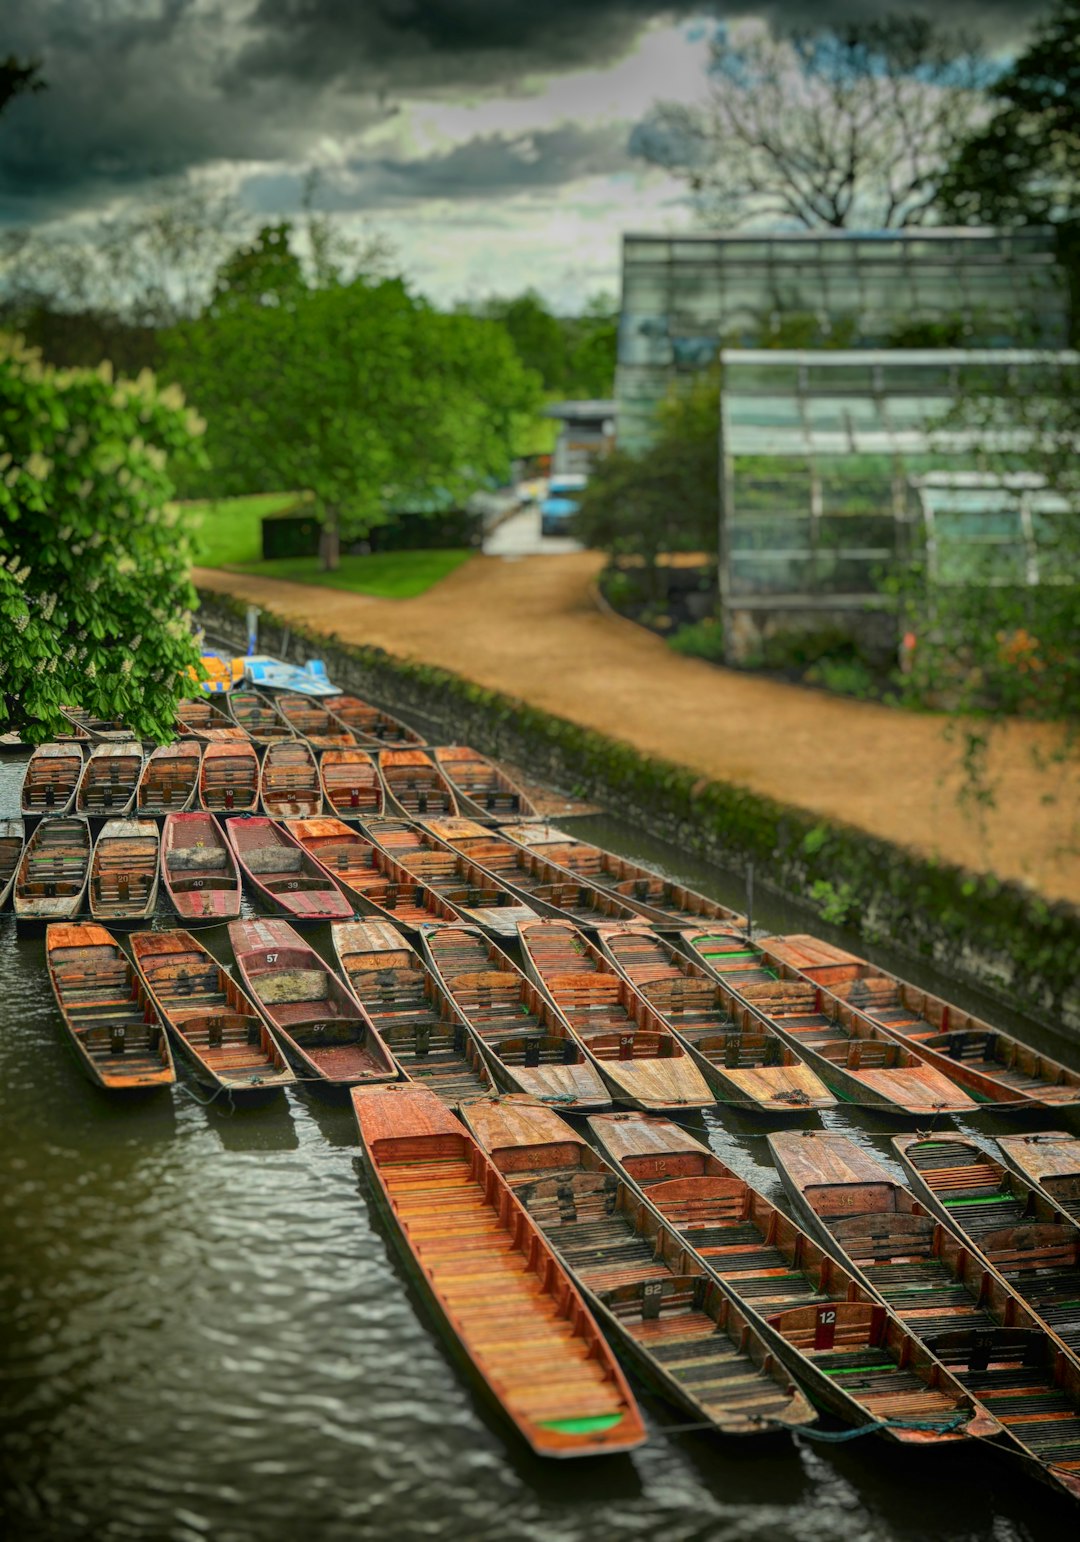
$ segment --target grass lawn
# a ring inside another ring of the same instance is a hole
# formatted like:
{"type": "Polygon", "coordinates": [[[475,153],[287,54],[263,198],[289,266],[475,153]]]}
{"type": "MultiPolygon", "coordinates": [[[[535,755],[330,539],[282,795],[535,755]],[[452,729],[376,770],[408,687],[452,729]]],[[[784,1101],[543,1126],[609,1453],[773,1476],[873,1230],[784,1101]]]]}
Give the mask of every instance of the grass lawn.
{"type": "Polygon", "coordinates": [[[300,506],[303,500],[295,493],[276,493],[218,500],[192,501],[183,506],[196,516],[195,561],[200,566],[223,568],[387,598],[409,598],[421,594],[465,562],[473,553],[467,549],[408,550],[376,553],[365,556],[343,556],[337,572],[323,573],[317,557],[261,559],[261,518],[300,506]]]}
{"type": "Polygon", "coordinates": [[[460,566],[474,554],[469,549],[433,549],[383,552],[362,556],[342,556],[338,570],[329,574],[323,571],[317,557],[280,559],[239,564],[241,571],[275,578],[345,590],[385,598],[403,599],[418,596],[460,566]]]}
{"type": "Polygon", "coordinates": [[[186,514],[195,515],[194,557],[199,566],[219,567],[259,561],[261,553],[261,520],[265,516],[290,510],[302,501],[296,493],[270,493],[218,500],[189,501],[182,506],[186,514]]]}

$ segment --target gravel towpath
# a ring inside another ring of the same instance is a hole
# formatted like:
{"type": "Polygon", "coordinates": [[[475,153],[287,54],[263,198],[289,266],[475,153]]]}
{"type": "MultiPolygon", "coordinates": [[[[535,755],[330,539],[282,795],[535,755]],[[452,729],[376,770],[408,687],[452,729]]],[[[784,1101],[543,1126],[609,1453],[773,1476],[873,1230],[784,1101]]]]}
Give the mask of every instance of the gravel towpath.
{"type": "Polygon", "coordinates": [[[959,809],[956,794],[962,783],[959,749],[941,716],[912,714],[759,678],[680,657],[648,632],[598,609],[591,589],[603,559],[584,553],[514,559],[477,556],[418,599],[387,601],[241,574],[196,569],[195,583],[232,594],[355,643],[376,644],[399,656],[434,664],[702,772],[829,818],[847,821],[884,838],[974,869],[1024,881],[1049,897],[1080,901],[1080,765],[1077,760],[1040,771],[1035,762],[1058,742],[1054,729],[1016,721],[995,732],[988,760],[997,805],[980,819],[959,809]]]}

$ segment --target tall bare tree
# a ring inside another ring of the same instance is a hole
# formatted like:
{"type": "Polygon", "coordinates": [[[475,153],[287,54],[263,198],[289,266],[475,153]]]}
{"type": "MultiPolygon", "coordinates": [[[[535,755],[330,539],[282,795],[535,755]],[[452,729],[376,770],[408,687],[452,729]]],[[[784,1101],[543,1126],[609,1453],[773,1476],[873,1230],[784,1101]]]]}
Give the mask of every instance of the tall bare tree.
{"type": "Polygon", "coordinates": [[[875,22],[782,32],[720,28],[712,45],[707,99],[699,105],[664,103],[634,132],[632,149],[687,181],[705,218],[734,225],[779,221],[812,228],[893,228],[919,225],[928,219],[944,170],[957,148],[986,113],[984,90],[992,75],[975,42],[962,34],[943,31],[922,17],[892,15],[875,22]]]}

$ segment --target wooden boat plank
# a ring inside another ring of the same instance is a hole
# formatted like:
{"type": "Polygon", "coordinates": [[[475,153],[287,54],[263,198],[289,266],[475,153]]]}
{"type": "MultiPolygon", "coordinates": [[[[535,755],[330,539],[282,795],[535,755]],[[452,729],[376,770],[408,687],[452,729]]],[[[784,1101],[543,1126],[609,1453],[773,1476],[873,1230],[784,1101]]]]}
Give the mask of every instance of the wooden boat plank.
{"type": "Polygon", "coordinates": [[[285,826],[263,816],[228,820],[225,833],[242,873],[263,904],[276,911],[301,921],[346,919],[352,916],[352,905],[325,868],[308,853],[285,826]]]}
{"type": "Polygon", "coordinates": [[[491,821],[500,821],[507,817],[519,819],[539,817],[535,806],[526,794],[499,765],[467,746],[446,746],[434,748],[433,755],[436,763],[453,789],[463,812],[491,821]]]}
{"type": "Polygon", "coordinates": [[[641,1443],[646,1435],[630,1391],[581,1298],[553,1252],[487,1156],[430,1092],[405,1084],[397,1088],[357,1090],[352,1097],[364,1155],[385,1215],[454,1345],[476,1371],[490,1394],[536,1453],[553,1458],[628,1450],[641,1443]],[[407,1181],[416,1171],[431,1173],[422,1213],[407,1181]],[[502,1310],[493,1318],[489,1305],[495,1292],[502,1310]]]}
{"type": "Polygon", "coordinates": [[[136,789],[136,811],[142,818],[189,811],[195,802],[202,752],[198,743],[182,740],[174,744],[155,747],[144,766],[136,789]]]}
{"type": "Polygon", "coordinates": [[[69,919],[81,913],[85,900],[92,850],[92,842],[88,820],[77,816],[42,820],[27,842],[13,884],[13,901],[16,918],[24,921],[69,919]]]}
{"type": "Polygon", "coordinates": [[[25,815],[45,814],[62,817],[72,812],[79,783],[85,767],[81,745],[69,743],[50,743],[36,747],[26,765],[20,794],[21,810],[25,815]]]}
{"type": "Polygon", "coordinates": [[[408,745],[423,746],[426,741],[418,732],[395,716],[352,695],[339,694],[324,698],[327,707],[354,735],[360,743],[376,746],[408,745]]]}
{"type": "Polygon", "coordinates": [[[106,1092],[125,1093],[160,1089],[175,1083],[175,1070],[164,1026],[131,963],[107,930],[96,924],[59,923],[49,925],[46,935],[46,956],[51,985],[70,1043],[85,1074],[97,1086],[106,1092]]]}
{"type": "Polygon", "coordinates": [[[198,802],[200,809],[210,813],[241,813],[254,811],[258,807],[260,767],[254,746],[249,742],[211,742],[206,745],[200,768],[198,802]]]}
{"type": "Polygon", "coordinates": [[[153,914],[157,902],[160,870],[160,838],[157,825],[152,820],[116,819],[107,821],[99,835],[92,855],[88,888],[91,914],[98,920],[109,920],[114,923],[144,920],[153,914]]]}
{"type": "Polygon", "coordinates": [[[239,915],[241,904],[241,879],[235,856],[212,815],[207,812],[192,812],[167,815],[162,830],[161,864],[162,882],[171,903],[180,915],[191,920],[212,918],[216,921],[225,921],[239,915]]]}
{"type": "Polygon", "coordinates": [[[0,910],[4,906],[12,892],[24,852],[26,841],[23,818],[0,819],[0,910]]]}

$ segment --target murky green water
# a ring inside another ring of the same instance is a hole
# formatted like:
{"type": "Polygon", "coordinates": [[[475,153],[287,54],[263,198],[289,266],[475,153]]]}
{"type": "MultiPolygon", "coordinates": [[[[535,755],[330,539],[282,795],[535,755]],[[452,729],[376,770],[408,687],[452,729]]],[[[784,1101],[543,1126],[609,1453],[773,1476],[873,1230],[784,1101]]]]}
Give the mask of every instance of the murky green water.
{"type": "MultiPolygon", "coordinates": [[[[267,1539],[452,1538],[557,1542],[607,1538],[886,1542],[890,1539],[1015,1542],[1075,1535],[1076,1513],[997,1457],[977,1451],[921,1459],[871,1438],[835,1448],[789,1443],[762,1450],[663,1431],[679,1416],[643,1397],[653,1439],[631,1458],[562,1467],[535,1462],[486,1412],[441,1346],[369,1205],[349,1113],[302,1093],[237,1115],[199,1104],[186,1082],[155,1102],[117,1108],[86,1084],[63,1043],[38,937],[19,937],[9,914],[0,919],[0,1293],[4,1517],[10,1538],[263,1542],[267,1539]]],[[[711,1142],[725,1160],[779,1199],[760,1124],[726,1113],[708,1120],[711,1142]]],[[[827,1120],[883,1152],[891,1131],[853,1110],[827,1120]]],[[[16,811],[22,762],[0,762],[0,816],[16,811]]],[[[604,834],[629,848],[636,838],[608,823],[604,834]]],[[[223,927],[205,935],[220,953],[227,948],[223,927]]],[[[984,1135],[1005,1124],[986,1114],[977,1125],[984,1135]]]]}

